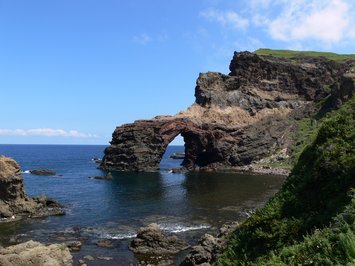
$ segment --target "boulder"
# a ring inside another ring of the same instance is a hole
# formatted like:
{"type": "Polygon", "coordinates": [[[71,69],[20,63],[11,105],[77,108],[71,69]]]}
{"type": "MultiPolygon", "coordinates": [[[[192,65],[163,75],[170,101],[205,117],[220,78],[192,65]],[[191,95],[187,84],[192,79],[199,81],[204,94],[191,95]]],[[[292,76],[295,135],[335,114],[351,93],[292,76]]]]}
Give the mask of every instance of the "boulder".
{"type": "Polygon", "coordinates": [[[217,237],[215,237],[209,234],[205,234],[199,241],[198,245],[192,247],[190,251],[183,261],[180,264],[180,266],[184,266],[207,265],[214,262],[218,257],[222,255],[223,251],[227,248],[227,245],[230,239],[231,234],[237,229],[239,225],[236,221],[230,224],[226,224],[222,226],[219,233],[217,237]]]}
{"type": "Polygon", "coordinates": [[[66,246],[66,248],[67,246],[70,252],[80,251],[80,250],[82,246],[82,245],[81,241],[73,240],[71,241],[67,241],[62,244],[66,246]]]}
{"type": "Polygon", "coordinates": [[[179,239],[174,235],[168,235],[163,234],[158,224],[152,223],[145,227],[140,228],[137,234],[137,237],[132,240],[130,246],[130,250],[136,254],[155,255],[159,256],[170,255],[176,254],[185,249],[189,246],[183,241],[179,239]]]}
{"type": "Polygon", "coordinates": [[[54,244],[46,246],[38,242],[31,241],[27,242],[5,248],[0,248],[0,265],[5,266],[37,266],[41,265],[54,266],[68,266],[73,265],[73,260],[68,248],[66,246],[58,244],[54,244]]]}

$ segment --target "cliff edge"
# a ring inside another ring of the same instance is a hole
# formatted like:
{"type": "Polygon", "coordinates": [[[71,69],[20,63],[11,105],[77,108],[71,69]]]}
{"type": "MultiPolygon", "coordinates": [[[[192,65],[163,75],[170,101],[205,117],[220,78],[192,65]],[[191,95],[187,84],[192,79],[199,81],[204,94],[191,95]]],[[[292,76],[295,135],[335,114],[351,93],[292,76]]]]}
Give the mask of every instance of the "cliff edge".
{"type": "Polygon", "coordinates": [[[184,138],[185,146],[185,157],[182,165],[188,170],[196,170],[203,169],[214,170],[230,168],[248,165],[259,162],[268,158],[273,158],[279,162],[288,161],[296,140],[295,135],[298,130],[298,121],[304,118],[315,116],[323,106],[325,111],[336,106],[342,98],[351,96],[354,90],[352,78],[344,77],[351,67],[350,63],[340,63],[321,57],[298,56],[291,58],[281,58],[270,56],[261,56],[254,53],[244,52],[235,52],[229,67],[230,71],[228,75],[215,72],[201,73],[197,80],[195,90],[195,103],[187,109],[173,116],[159,116],[149,120],[138,120],[130,124],[126,124],[116,128],[112,136],[111,145],[106,148],[101,168],[109,170],[138,171],[147,171],[158,170],[161,159],[169,143],[179,134],[184,138]],[[343,90],[345,82],[349,90],[343,90]]]}

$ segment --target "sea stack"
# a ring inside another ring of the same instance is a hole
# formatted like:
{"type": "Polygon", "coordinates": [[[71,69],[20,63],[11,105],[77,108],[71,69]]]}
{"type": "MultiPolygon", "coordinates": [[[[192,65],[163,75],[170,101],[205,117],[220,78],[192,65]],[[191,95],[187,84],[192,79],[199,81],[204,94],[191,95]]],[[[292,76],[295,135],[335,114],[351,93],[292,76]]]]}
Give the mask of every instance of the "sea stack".
{"type": "Polygon", "coordinates": [[[26,216],[38,217],[43,216],[64,214],[64,212],[61,205],[54,201],[44,196],[32,198],[27,196],[24,190],[20,167],[16,161],[7,157],[0,156],[0,221],[11,221],[26,216]]]}

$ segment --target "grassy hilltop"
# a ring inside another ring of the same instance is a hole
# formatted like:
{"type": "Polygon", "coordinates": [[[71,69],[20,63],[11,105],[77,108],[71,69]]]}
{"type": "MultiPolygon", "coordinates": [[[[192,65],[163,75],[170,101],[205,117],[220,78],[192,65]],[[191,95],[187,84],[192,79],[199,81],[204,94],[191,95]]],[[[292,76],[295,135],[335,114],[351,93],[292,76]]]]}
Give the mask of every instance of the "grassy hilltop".
{"type": "Polygon", "coordinates": [[[270,49],[262,48],[255,51],[254,52],[255,54],[260,55],[267,56],[271,56],[285,58],[292,58],[300,56],[319,57],[324,57],[330,60],[333,60],[339,62],[344,62],[350,60],[355,60],[355,54],[338,54],[330,52],[325,52],[307,51],[303,51],[281,50],[276,50],[270,49]]]}
{"type": "MultiPolygon", "coordinates": [[[[327,113],[315,127],[307,127],[309,140],[300,154],[298,160],[283,187],[263,208],[258,210],[247,220],[243,223],[235,233],[228,248],[220,259],[215,263],[218,265],[355,265],[355,103],[355,95],[339,109],[327,113]]],[[[256,53],[277,56],[292,57],[300,52],[276,50],[260,49],[256,53]]],[[[355,55],[339,55],[326,53],[334,60],[339,61],[355,58],[355,55]]],[[[315,54],[324,56],[324,53],[306,52],[307,55],[315,54]]]]}

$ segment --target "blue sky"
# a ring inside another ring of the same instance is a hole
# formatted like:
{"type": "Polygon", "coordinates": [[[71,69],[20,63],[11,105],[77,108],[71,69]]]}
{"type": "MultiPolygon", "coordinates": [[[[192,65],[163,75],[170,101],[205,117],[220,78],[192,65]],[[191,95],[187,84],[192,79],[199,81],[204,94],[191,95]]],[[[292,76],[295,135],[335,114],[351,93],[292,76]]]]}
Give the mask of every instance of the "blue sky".
{"type": "Polygon", "coordinates": [[[138,119],[149,118],[162,114],[174,114],[186,108],[193,103],[195,82],[199,72],[214,71],[228,73],[228,66],[234,51],[248,50],[253,51],[261,47],[285,49],[331,51],[339,53],[355,53],[355,17],[355,3],[351,0],[247,0],[243,1],[221,0],[132,0],[128,1],[112,0],[63,0],[59,1],[37,0],[0,0],[0,90],[1,94],[0,143],[79,144],[107,144],[115,127],[138,119]]]}

